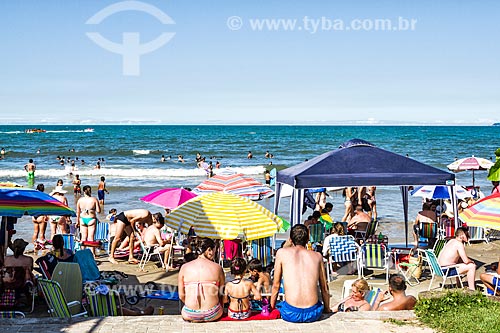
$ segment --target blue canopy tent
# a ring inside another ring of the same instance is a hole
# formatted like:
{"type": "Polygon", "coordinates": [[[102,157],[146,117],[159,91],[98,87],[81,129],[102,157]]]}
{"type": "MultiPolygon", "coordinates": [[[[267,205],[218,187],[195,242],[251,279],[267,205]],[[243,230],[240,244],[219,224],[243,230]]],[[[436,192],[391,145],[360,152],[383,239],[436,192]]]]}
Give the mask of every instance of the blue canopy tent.
{"type": "Polygon", "coordinates": [[[452,201],[456,202],[455,187],[455,175],[450,173],[377,147],[366,141],[359,139],[352,139],[340,145],[338,149],[328,152],[302,163],[278,172],[276,177],[275,214],[278,210],[282,184],[288,184],[294,188],[291,199],[290,210],[290,223],[294,225],[301,222],[304,194],[304,189],[321,187],[368,186],[400,186],[403,202],[406,236],[408,232],[408,186],[413,185],[446,185],[452,188],[452,201]]]}

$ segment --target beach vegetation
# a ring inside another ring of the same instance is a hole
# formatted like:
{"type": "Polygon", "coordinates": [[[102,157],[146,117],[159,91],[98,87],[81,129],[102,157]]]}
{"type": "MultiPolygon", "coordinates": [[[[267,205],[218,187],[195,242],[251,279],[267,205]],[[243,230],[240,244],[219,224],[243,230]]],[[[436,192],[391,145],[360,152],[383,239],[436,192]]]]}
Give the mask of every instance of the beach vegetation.
{"type": "Polygon", "coordinates": [[[479,333],[489,333],[497,331],[500,326],[500,302],[488,298],[479,292],[475,293],[469,293],[460,290],[449,292],[439,297],[425,298],[421,298],[418,302],[415,308],[415,312],[420,321],[424,324],[440,332],[455,333],[470,332],[479,333]]]}

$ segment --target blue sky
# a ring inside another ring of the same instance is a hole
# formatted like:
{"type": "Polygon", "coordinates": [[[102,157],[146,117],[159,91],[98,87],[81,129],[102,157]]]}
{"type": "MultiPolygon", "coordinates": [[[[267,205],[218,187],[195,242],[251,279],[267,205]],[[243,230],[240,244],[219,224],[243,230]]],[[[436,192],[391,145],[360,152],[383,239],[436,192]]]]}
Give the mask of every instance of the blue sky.
{"type": "Polygon", "coordinates": [[[2,59],[0,75],[0,106],[2,123],[125,123],[130,122],[159,123],[320,123],[359,124],[397,123],[462,124],[489,124],[500,121],[500,45],[500,4],[495,1],[318,1],[261,1],[255,0],[235,1],[149,0],[144,2],[166,13],[176,23],[164,25],[148,13],[136,11],[122,11],[109,16],[96,26],[84,23],[103,8],[121,1],[65,0],[5,0],[0,3],[2,59]],[[87,37],[86,32],[97,32],[110,41],[121,44],[123,32],[138,32],[142,43],[153,40],[164,32],[176,33],[171,40],[153,52],[140,56],[140,75],[123,75],[122,55],[110,52],[97,45],[87,37]],[[373,31],[368,25],[376,19],[385,19],[396,25],[399,18],[417,20],[413,31],[373,31]],[[313,22],[343,22],[348,26],[355,20],[363,20],[368,28],[354,31],[345,29],[327,30],[327,23],[314,32],[304,27],[304,16],[313,22]],[[296,20],[293,31],[283,29],[273,30],[251,28],[256,19],[296,20]],[[228,27],[228,17],[240,17],[241,29],[233,30],[228,27]]]}

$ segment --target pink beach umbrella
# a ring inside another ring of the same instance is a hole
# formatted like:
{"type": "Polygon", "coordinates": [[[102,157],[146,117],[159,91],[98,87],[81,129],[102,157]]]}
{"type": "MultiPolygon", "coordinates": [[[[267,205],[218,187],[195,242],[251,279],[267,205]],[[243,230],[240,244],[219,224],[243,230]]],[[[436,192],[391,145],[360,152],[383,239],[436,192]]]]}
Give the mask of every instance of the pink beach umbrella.
{"type": "Polygon", "coordinates": [[[472,170],[472,178],[473,186],[475,186],[475,182],[474,171],[477,170],[487,170],[492,167],[494,163],[492,161],[482,158],[476,157],[473,155],[470,157],[459,159],[446,166],[450,171],[457,172],[469,170],[472,170]]]}
{"type": "Polygon", "coordinates": [[[139,199],[142,200],[141,201],[158,206],[163,208],[174,209],[183,203],[197,196],[196,194],[190,191],[180,188],[166,188],[151,193],[139,199]]]}

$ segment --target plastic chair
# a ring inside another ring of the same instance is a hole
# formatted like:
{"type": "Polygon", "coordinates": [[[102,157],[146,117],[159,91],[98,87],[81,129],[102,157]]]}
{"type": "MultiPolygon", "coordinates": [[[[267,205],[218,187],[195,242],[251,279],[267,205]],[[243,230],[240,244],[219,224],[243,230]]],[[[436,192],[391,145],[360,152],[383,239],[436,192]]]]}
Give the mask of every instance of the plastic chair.
{"type": "Polygon", "coordinates": [[[461,288],[463,288],[463,284],[461,279],[461,275],[458,273],[457,269],[458,265],[442,266],[439,265],[437,258],[435,254],[432,250],[426,250],[425,252],[427,257],[427,261],[428,261],[431,268],[431,273],[432,275],[428,290],[430,290],[435,277],[438,276],[442,278],[443,280],[440,290],[443,290],[445,284],[447,279],[457,278],[460,283],[461,288]]]}
{"type": "Polygon", "coordinates": [[[355,241],[354,237],[348,235],[344,236],[340,236],[332,237],[329,244],[324,246],[330,246],[330,254],[328,259],[327,276],[328,281],[330,281],[330,272],[333,272],[333,264],[335,263],[354,262],[358,264],[359,251],[360,247],[355,241]]]}
{"type": "Polygon", "coordinates": [[[41,278],[37,281],[41,287],[43,293],[46,301],[49,308],[49,312],[52,317],[69,318],[85,316],[87,312],[84,307],[82,312],[79,312],[73,315],[70,309],[78,306],[80,311],[80,307],[83,306],[79,301],[67,302],[65,298],[62,290],[60,286],[57,282],[41,278]]]}
{"type": "Polygon", "coordinates": [[[358,266],[360,269],[360,273],[361,277],[366,278],[364,275],[364,270],[368,269],[376,271],[378,270],[382,270],[386,272],[385,277],[385,283],[388,284],[389,268],[389,264],[388,255],[384,244],[368,244],[364,243],[361,247],[358,266]]]}

